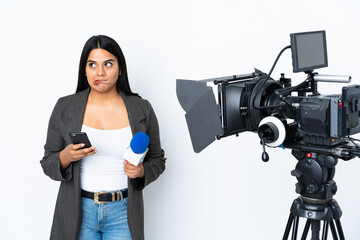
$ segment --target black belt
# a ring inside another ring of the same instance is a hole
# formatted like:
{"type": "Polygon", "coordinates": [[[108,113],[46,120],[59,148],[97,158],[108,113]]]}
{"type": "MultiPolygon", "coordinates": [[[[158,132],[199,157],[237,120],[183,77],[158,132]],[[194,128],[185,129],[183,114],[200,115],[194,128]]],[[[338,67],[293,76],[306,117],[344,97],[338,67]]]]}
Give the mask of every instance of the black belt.
{"type": "Polygon", "coordinates": [[[125,190],[121,190],[117,192],[112,193],[106,192],[90,192],[83,190],[81,190],[81,196],[86,198],[93,199],[95,204],[99,204],[109,202],[118,201],[128,197],[127,196],[128,191],[127,189],[125,190]]]}

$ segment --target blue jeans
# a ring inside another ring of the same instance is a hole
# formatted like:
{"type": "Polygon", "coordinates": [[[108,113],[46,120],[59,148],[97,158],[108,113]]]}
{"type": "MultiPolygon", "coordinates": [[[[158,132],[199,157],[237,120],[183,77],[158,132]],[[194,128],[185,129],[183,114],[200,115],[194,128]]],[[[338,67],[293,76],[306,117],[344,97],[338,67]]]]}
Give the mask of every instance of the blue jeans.
{"type": "Polygon", "coordinates": [[[79,235],[79,240],[119,240],[117,239],[126,240],[131,240],[130,232],[127,220],[127,203],[128,199],[126,198],[121,201],[110,202],[106,203],[99,204],[95,204],[94,200],[86,198],[82,198],[82,222],[79,235]]]}

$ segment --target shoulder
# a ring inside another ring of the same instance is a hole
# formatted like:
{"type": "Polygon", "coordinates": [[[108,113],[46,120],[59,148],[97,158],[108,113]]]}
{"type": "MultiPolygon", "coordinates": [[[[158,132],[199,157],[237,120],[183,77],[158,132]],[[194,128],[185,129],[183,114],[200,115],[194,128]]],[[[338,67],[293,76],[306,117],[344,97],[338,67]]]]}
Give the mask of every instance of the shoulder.
{"type": "Polygon", "coordinates": [[[152,109],[151,105],[149,101],[138,96],[128,95],[122,95],[123,98],[126,103],[130,103],[131,105],[135,107],[135,106],[140,108],[144,113],[148,112],[152,109]]]}
{"type": "Polygon", "coordinates": [[[128,96],[131,101],[133,101],[140,105],[140,107],[145,108],[149,108],[149,106],[151,106],[150,102],[146,99],[140,98],[142,97],[134,96],[128,96]]]}
{"type": "Polygon", "coordinates": [[[65,110],[72,105],[77,102],[79,102],[87,98],[89,91],[88,89],[87,89],[80,92],[76,93],[61,97],[58,99],[54,109],[59,110],[65,110]]]}
{"type": "Polygon", "coordinates": [[[142,110],[147,116],[153,114],[154,111],[152,106],[150,102],[146,99],[140,98],[142,97],[130,96],[135,99],[133,100],[136,101],[139,106],[142,110]]]}
{"type": "Polygon", "coordinates": [[[136,96],[134,96],[126,95],[125,97],[124,95],[124,100],[127,107],[128,113],[129,114],[131,118],[135,119],[140,120],[144,118],[148,120],[149,121],[156,118],[155,113],[149,101],[140,97],[136,96]]]}
{"type": "Polygon", "coordinates": [[[77,101],[84,98],[87,98],[89,91],[88,89],[81,91],[77,93],[72,94],[59,98],[58,102],[60,102],[64,104],[74,102],[72,101],[77,101]]]}

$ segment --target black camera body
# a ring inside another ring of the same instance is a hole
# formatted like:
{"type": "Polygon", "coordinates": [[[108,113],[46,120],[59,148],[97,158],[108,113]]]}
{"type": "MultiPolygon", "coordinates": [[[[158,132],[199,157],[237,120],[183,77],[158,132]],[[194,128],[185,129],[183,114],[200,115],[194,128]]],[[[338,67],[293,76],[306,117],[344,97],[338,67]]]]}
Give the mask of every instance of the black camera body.
{"type": "MultiPolygon", "coordinates": [[[[246,131],[257,131],[261,120],[268,116],[274,116],[285,121],[287,118],[295,120],[290,131],[296,131],[297,138],[307,144],[311,144],[327,146],[333,146],[342,142],[342,138],[360,132],[360,85],[345,86],[342,90],[342,94],[322,95],[316,92],[315,88],[316,84],[313,79],[300,88],[297,88],[298,96],[287,96],[280,98],[279,94],[275,94],[280,90],[291,88],[291,79],[284,79],[284,75],[277,81],[267,77],[268,76],[258,70],[254,73],[246,75],[241,79],[214,82],[218,85],[219,102],[223,129],[223,134],[217,136],[217,139],[246,131]],[[311,95],[305,96],[305,92],[311,92],[311,95]]],[[[309,78],[312,78],[311,73],[309,78]]]]}
{"type": "Polygon", "coordinates": [[[360,126],[359,119],[360,107],[359,103],[360,99],[360,85],[355,85],[351,86],[347,86],[342,88],[342,95],[331,95],[308,97],[304,98],[299,104],[297,111],[298,132],[304,135],[304,142],[306,143],[331,146],[339,143],[340,139],[360,132],[360,126]]]}

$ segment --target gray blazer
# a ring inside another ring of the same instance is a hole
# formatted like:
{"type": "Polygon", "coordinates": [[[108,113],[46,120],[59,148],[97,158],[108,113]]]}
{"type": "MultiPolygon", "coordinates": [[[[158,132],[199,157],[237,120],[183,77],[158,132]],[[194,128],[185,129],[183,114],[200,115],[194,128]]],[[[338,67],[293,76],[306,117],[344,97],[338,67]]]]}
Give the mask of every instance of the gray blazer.
{"type": "MultiPolygon", "coordinates": [[[[59,154],[71,141],[69,136],[69,132],[80,132],[82,126],[85,107],[90,89],[88,89],[75,94],[60,98],[56,104],[50,118],[45,147],[45,153],[43,158],[40,162],[44,172],[47,175],[52,179],[61,182],[56,203],[50,239],[55,240],[77,240],[82,218],[80,175],[80,161],[72,163],[65,171],[60,171],[60,163],[59,154]]],[[[144,132],[148,134],[150,141],[149,146],[149,150],[144,160],[143,164],[145,172],[145,178],[128,179],[128,223],[133,240],[140,240],[144,239],[144,215],[142,189],[157,178],[165,169],[165,163],[164,152],[161,148],[159,134],[159,129],[156,116],[149,102],[138,97],[127,95],[121,92],[122,97],[126,106],[133,136],[136,132],[144,132]]]]}

